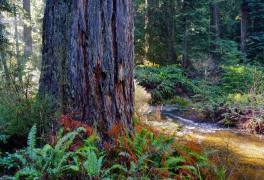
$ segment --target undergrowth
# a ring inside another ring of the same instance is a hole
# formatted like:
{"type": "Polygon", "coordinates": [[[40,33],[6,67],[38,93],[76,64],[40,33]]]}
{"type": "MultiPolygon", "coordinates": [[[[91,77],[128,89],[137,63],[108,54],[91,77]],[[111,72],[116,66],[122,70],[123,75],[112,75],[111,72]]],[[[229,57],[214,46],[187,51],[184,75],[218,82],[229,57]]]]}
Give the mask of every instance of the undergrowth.
{"type": "Polygon", "coordinates": [[[199,145],[194,142],[185,140],[171,135],[169,136],[161,134],[144,124],[138,124],[135,128],[135,135],[129,136],[118,129],[122,126],[115,124],[112,130],[108,132],[112,139],[110,142],[102,142],[96,131],[80,122],[72,120],[70,115],[60,116],[61,128],[51,135],[46,135],[47,144],[39,148],[36,148],[36,125],[33,126],[28,136],[28,145],[26,149],[18,151],[16,153],[5,156],[0,154],[0,162],[5,162],[0,164],[1,174],[2,178],[7,179],[105,179],[216,179],[218,180],[225,179],[225,168],[219,170],[214,164],[216,159],[213,152],[204,152],[199,145]]]}
{"type": "Polygon", "coordinates": [[[146,88],[151,94],[153,104],[159,103],[160,104],[175,104],[183,107],[179,108],[194,108],[200,115],[200,119],[217,123],[226,126],[235,126],[246,130],[252,133],[264,133],[264,121],[263,117],[264,113],[263,109],[264,101],[264,97],[263,93],[264,87],[264,77],[263,68],[259,66],[257,67],[250,65],[243,64],[237,65],[224,65],[216,64],[212,57],[203,55],[191,59],[192,65],[187,69],[182,69],[180,66],[154,67],[139,66],[135,68],[135,76],[140,85],[146,88]]]}
{"type": "Polygon", "coordinates": [[[141,85],[147,89],[151,94],[152,100],[151,98],[151,103],[153,104],[160,103],[164,100],[169,99],[174,96],[177,95],[181,95],[188,92],[191,93],[195,90],[193,82],[187,78],[188,77],[184,74],[184,70],[178,66],[170,66],[158,68],[159,67],[144,67],[139,66],[135,67],[135,77],[139,83],[141,85]]]}

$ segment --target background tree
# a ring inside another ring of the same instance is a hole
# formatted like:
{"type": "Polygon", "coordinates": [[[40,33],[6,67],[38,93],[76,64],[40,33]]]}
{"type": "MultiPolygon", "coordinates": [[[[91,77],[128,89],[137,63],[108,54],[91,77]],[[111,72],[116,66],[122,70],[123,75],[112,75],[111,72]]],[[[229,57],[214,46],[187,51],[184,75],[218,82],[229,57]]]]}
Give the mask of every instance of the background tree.
{"type": "Polygon", "coordinates": [[[247,2],[244,0],[243,1],[241,5],[241,38],[240,43],[241,49],[240,49],[242,53],[245,53],[246,49],[247,30],[250,22],[250,17],[249,12],[250,14],[250,8],[248,2],[247,2]]]}
{"type": "Polygon", "coordinates": [[[252,62],[258,62],[263,64],[264,62],[264,12],[264,2],[261,0],[248,0],[249,6],[251,11],[250,14],[249,12],[251,21],[250,22],[249,31],[247,41],[247,48],[248,46],[247,53],[248,57],[251,61],[252,62]]]}
{"type": "Polygon", "coordinates": [[[132,31],[133,27],[133,15],[132,0],[87,1],[89,0],[68,1],[58,0],[55,4],[53,0],[47,0],[43,24],[43,57],[39,93],[52,95],[59,99],[63,107],[64,113],[72,111],[80,114],[78,119],[91,126],[97,124],[96,128],[105,141],[110,136],[106,133],[113,128],[113,124],[117,123],[129,133],[133,132],[133,123],[132,119],[134,99],[133,70],[134,64],[133,59],[134,51],[132,31]]]}
{"type": "Polygon", "coordinates": [[[218,2],[216,0],[212,0],[211,5],[211,9],[212,15],[211,22],[212,36],[212,42],[211,49],[212,57],[216,60],[218,60],[220,55],[220,49],[219,45],[220,37],[219,20],[219,11],[218,2]]]}
{"type": "Polygon", "coordinates": [[[23,0],[23,8],[25,12],[25,13],[24,17],[25,15],[24,30],[25,46],[25,55],[28,56],[32,51],[32,33],[31,18],[30,1],[31,0],[23,0]]]}

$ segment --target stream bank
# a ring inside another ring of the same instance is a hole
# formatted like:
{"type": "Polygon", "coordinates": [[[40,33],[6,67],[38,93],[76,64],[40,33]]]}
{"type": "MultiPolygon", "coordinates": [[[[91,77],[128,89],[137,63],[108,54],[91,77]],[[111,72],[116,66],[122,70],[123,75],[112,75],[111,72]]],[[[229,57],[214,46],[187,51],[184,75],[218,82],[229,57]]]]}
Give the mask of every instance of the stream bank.
{"type": "MultiPolygon", "coordinates": [[[[161,122],[147,122],[151,125],[167,134],[175,134],[178,136],[183,136],[187,138],[191,138],[197,142],[208,151],[213,151],[217,150],[217,157],[219,162],[218,166],[225,166],[227,171],[227,175],[231,175],[233,173],[239,174],[239,179],[254,180],[264,180],[264,139],[259,137],[242,133],[241,131],[235,128],[226,128],[221,126],[217,124],[209,123],[200,123],[188,118],[192,116],[192,112],[187,109],[183,110],[179,110],[176,106],[166,105],[162,107],[161,114],[161,122]]],[[[153,111],[157,109],[156,107],[152,107],[153,111]]]]}

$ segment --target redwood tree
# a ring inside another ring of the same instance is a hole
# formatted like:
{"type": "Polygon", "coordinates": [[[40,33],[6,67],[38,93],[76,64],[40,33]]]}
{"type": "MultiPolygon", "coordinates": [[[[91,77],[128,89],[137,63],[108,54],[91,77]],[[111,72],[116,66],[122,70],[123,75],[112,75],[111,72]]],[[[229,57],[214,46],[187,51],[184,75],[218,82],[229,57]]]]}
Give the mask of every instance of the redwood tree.
{"type": "Polygon", "coordinates": [[[91,126],[97,124],[97,129],[101,137],[105,140],[109,137],[107,132],[117,123],[130,134],[134,130],[132,118],[134,99],[133,68],[134,64],[133,28],[133,17],[132,0],[47,0],[43,23],[43,47],[42,51],[43,57],[39,91],[41,95],[46,94],[52,95],[60,101],[63,106],[65,113],[72,111],[80,114],[78,120],[82,121],[91,126]]]}

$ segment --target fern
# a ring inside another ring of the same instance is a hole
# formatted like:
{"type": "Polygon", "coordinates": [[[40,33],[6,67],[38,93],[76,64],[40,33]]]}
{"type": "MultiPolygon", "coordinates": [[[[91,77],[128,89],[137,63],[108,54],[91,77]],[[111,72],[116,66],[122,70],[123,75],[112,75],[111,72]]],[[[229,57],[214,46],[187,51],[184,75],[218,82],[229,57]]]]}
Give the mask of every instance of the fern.
{"type": "Polygon", "coordinates": [[[33,179],[37,178],[41,176],[40,172],[33,168],[25,167],[27,168],[24,168],[16,172],[15,176],[18,180],[20,178],[18,177],[25,176],[29,178],[27,179],[33,179]]]}
{"type": "Polygon", "coordinates": [[[170,167],[175,167],[180,163],[181,163],[185,162],[186,158],[187,157],[179,156],[177,157],[169,157],[166,161],[166,165],[167,163],[168,167],[172,168],[170,167]]]}
{"type": "Polygon", "coordinates": [[[103,156],[98,159],[96,154],[88,148],[87,148],[85,152],[85,155],[87,155],[87,159],[83,164],[84,167],[86,171],[90,178],[93,177],[95,177],[99,178],[100,174],[99,174],[101,170],[102,163],[104,156],[103,156]]]}
{"type": "Polygon", "coordinates": [[[28,136],[28,146],[27,151],[31,159],[33,159],[33,158],[35,154],[34,150],[36,143],[36,131],[37,129],[35,124],[31,129],[28,136]]]}
{"type": "Polygon", "coordinates": [[[126,169],[128,168],[125,168],[119,164],[116,164],[114,165],[110,168],[105,171],[103,175],[105,176],[110,173],[111,170],[114,169],[119,169],[125,172],[129,171],[126,169]]]}
{"type": "Polygon", "coordinates": [[[79,132],[83,131],[87,132],[86,131],[83,127],[81,127],[79,128],[73,132],[71,132],[62,137],[57,143],[55,147],[56,150],[62,149],[60,150],[65,151],[73,141],[73,140],[75,137],[75,136],[79,134],[79,132]]]}

